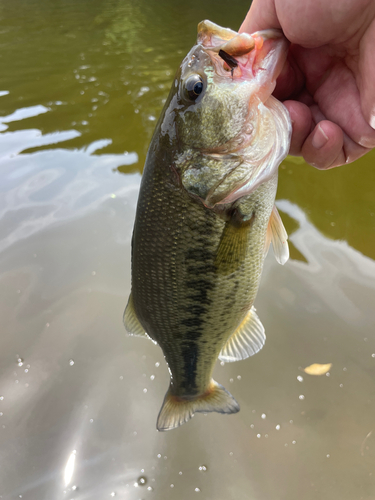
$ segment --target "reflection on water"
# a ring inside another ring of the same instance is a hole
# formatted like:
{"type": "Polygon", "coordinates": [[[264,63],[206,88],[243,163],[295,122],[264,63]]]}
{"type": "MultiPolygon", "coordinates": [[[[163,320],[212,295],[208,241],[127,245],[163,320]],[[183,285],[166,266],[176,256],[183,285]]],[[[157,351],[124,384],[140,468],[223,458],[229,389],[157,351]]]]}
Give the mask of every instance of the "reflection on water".
{"type": "Polygon", "coordinates": [[[215,499],[373,499],[375,495],[375,395],[373,382],[375,374],[375,212],[373,204],[374,153],[349,166],[321,173],[290,157],[280,169],[279,207],[290,235],[292,260],[281,268],[269,254],[256,306],[267,331],[266,347],[251,360],[216,367],[215,378],[232,392],[242,406],[238,415],[196,415],[190,424],[170,433],[156,433],[155,422],[169,379],[160,349],[149,341],[125,337],[121,315],[130,289],[130,241],[141,172],[149,140],[179,61],[193,43],[197,22],[205,18],[237,28],[248,6],[218,2],[129,2],[124,0],[43,2],[39,0],[18,0],[0,3],[1,60],[6,70],[0,74],[0,310],[3,328],[0,343],[0,498],[47,499],[138,498],[215,499]],[[302,370],[313,363],[333,363],[327,374],[311,377],[302,370]]]}

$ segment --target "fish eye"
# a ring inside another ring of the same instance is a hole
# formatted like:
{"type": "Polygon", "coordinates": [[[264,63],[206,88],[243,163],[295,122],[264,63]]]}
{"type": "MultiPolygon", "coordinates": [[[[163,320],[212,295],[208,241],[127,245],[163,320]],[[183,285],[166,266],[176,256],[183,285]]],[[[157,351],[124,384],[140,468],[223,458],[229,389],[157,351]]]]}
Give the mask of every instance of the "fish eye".
{"type": "Polygon", "coordinates": [[[204,84],[203,80],[201,76],[197,74],[193,75],[191,75],[186,81],[184,87],[185,85],[185,91],[186,95],[190,101],[196,101],[197,99],[202,93],[204,89],[204,84]]]}

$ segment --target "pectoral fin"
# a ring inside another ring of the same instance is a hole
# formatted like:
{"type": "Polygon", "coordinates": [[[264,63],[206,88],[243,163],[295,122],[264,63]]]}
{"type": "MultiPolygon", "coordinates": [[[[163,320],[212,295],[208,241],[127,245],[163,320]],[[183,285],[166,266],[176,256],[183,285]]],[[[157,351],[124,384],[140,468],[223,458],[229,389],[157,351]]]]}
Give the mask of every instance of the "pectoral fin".
{"type": "Polygon", "coordinates": [[[126,306],[123,318],[124,325],[128,335],[141,337],[150,339],[152,342],[156,343],[145,331],[138,318],[134,309],[134,306],[132,294],[130,294],[127,306],[126,306]]]}
{"type": "Polygon", "coordinates": [[[244,319],[237,329],[231,336],[220,352],[219,357],[220,360],[226,362],[232,362],[245,359],[257,353],[264,345],[266,338],[264,328],[260,320],[255,311],[255,307],[252,307],[245,317],[244,319]]]}
{"type": "Polygon", "coordinates": [[[287,240],[288,236],[284,226],[281,218],[275,205],[272,211],[267,230],[265,246],[265,254],[267,254],[271,241],[272,243],[276,260],[282,265],[286,263],[289,258],[289,249],[287,240]]]}
{"type": "Polygon", "coordinates": [[[245,259],[249,244],[248,239],[249,229],[253,219],[253,218],[239,226],[235,226],[230,222],[226,223],[219,245],[215,261],[215,265],[217,266],[219,273],[226,275],[230,274],[238,269],[245,259]]]}

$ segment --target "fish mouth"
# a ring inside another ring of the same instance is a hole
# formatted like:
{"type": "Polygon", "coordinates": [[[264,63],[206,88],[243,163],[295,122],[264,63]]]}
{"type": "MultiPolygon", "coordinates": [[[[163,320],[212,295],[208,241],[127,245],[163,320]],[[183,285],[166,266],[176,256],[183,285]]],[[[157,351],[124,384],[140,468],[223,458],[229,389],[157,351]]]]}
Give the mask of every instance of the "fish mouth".
{"type": "Polygon", "coordinates": [[[211,58],[216,70],[217,74],[235,79],[248,79],[254,77],[259,70],[262,70],[262,62],[271,49],[275,41],[286,40],[281,30],[275,29],[264,30],[250,34],[246,33],[238,33],[228,28],[223,28],[207,20],[199,22],[197,41],[211,58]]]}

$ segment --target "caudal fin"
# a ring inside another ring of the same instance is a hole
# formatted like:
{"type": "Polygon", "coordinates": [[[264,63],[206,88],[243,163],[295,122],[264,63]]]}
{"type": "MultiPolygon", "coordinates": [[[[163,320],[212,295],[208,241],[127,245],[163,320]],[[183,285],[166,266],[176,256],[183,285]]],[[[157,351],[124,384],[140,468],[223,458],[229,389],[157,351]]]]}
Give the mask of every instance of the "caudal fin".
{"type": "Polygon", "coordinates": [[[170,389],[166,393],[164,401],[157,420],[157,430],[164,431],[174,429],[185,423],[192,418],[195,412],[202,412],[206,413],[214,411],[221,413],[237,413],[240,409],[239,405],[230,393],[222,386],[212,379],[209,390],[205,394],[192,399],[177,397],[172,395],[170,389]]]}

